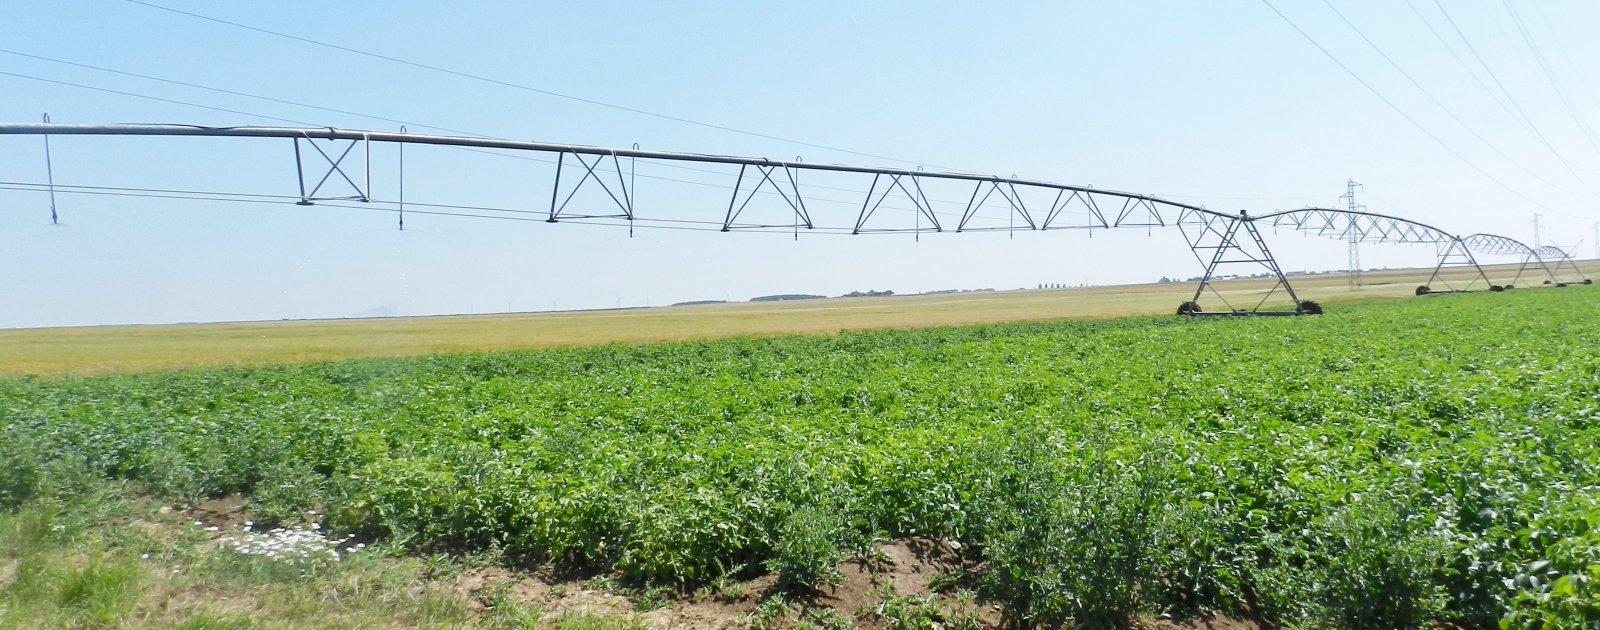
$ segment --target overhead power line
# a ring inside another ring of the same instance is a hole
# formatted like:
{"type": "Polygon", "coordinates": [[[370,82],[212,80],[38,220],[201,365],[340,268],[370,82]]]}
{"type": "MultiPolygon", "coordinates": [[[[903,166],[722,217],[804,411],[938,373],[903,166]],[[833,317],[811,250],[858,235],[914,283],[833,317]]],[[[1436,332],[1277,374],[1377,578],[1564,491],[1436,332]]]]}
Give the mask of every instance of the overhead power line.
{"type": "Polygon", "coordinates": [[[1568,160],[1553,146],[1512,95],[1450,15],[1439,0],[1434,0],[1435,5],[1451,27],[1498,88],[1527,127],[1581,185],[1592,194],[1600,196],[1576,170],[1568,160]]]}
{"type": "MultiPolygon", "coordinates": [[[[467,136],[491,139],[507,139],[488,134],[378,115],[341,109],[172,79],[0,48],[0,53],[42,61],[218,93],[332,113],[393,123],[401,125],[438,130],[467,136]]],[[[311,126],[321,124],[211,107],[187,101],[168,99],[27,75],[12,74],[12,76],[129,96],[227,112],[311,126]]],[[[529,156],[515,155],[467,147],[446,147],[452,149],[507,158],[549,163],[555,161],[529,156]]],[[[657,164],[662,167],[720,175],[728,175],[722,171],[675,164],[657,164]]],[[[799,185],[805,187],[861,194],[865,191],[807,183],[799,185]]],[[[647,178],[678,182],[722,187],[721,185],[678,179],[641,175],[647,178]]],[[[961,202],[932,199],[936,202],[957,204],[961,202]]],[[[835,200],[818,197],[819,201],[831,202],[835,200]]],[[[854,201],[838,201],[854,205],[854,201]]],[[[763,190],[762,194],[777,194],[763,190]]]]}
{"type": "MultiPolygon", "coordinates": [[[[488,139],[503,139],[443,127],[403,121],[228,90],[59,60],[0,49],[1,52],[136,77],[314,109],[447,131],[488,139]]],[[[313,127],[325,126],[319,123],[219,107],[177,99],[173,99],[18,73],[0,71],[0,76],[7,76],[142,99],[313,127]]],[[[531,156],[509,154],[487,149],[449,146],[444,148],[510,159],[556,164],[555,160],[531,156]]],[[[639,178],[717,188],[729,188],[723,184],[644,174],[635,174],[639,178]]],[[[724,172],[682,165],[660,163],[656,166],[727,176],[724,172]]],[[[812,196],[807,200],[855,207],[859,202],[812,196]]],[[[859,194],[866,191],[806,183],[798,186],[859,194]]],[[[960,217],[959,213],[940,212],[929,209],[937,216],[960,217]]],[[[905,207],[892,204],[883,204],[884,209],[912,210],[905,207]]],[[[758,190],[759,194],[778,195],[774,190],[758,190]]],[[[976,217],[997,220],[1001,219],[977,213],[976,217]]],[[[597,171],[611,173],[611,169],[598,166],[597,171]]],[[[961,203],[933,199],[929,201],[951,204],[961,203]]],[[[574,164],[566,164],[566,168],[581,168],[574,164]]]]}
{"type": "Polygon", "coordinates": [[[1465,121],[1433,94],[1401,66],[1349,19],[1329,0],[1323,0],[1325,4],[1371,48],[1412,85],[1453,120],[1509,163],[1533,178],[1562,192],[1570,194],[1575,194],[1545,179],[1513,158],[1484,136],[1472,125],[1465,121]]]}
{"type": "MultiPolygon", "coordinates": [[[[342,109],[217,87],[102,66],[0,48],[0,53],[31,59],[162,83],[314,110],[437,130],[486,139],[506,139],[488,134],[402,119],[342,109]]],[[[150,100],[309,126],[323,126],[323,124],[217,107],[176,99],[172,99],[29,75],[0,72],[9,76],[150,100]]],[[[1164,196],[1219,200],[1294,200],[1320,198],[1320,195],[1276,196],[1210,196],[1174,194],[1164,196]]],[[[506,158],[554,164],[554,160],[532,156],[518,155],[483,149],[450,146],[445,148],[506,158]]],[[[643,174],[637,174],[642,178],[726,189],[726,184],[714,183],[643,174]]],[[[725,176],[726,172],[679,164],[657,163],[653,166],[725,176]]],[[[856,189],[810,183],[796,183],[800,187],[849,193],[859,195],[867,192],[856,189]]],[[[854,200],[841,200],[815,196],[807,198],[814,201],[852,206],[859,204],[854,200]]],[[[951,205],[965,205],[963,201],[929,198],[929,202],[951,205]]],[[[940,212],[929,209],[935,215],[958,218],[960,213],[940,212]]],[[[906,207],[885,203],[884,209],[913,210],[906,207]]],[[[973,214],[976,218],[1003,220],[986,214],[973,214]]],[[[760,190],[761,195],[778,195],[774,190],[760,190]]],[[[609,173],[613,171],[602,167],[596,170],[609,173]]]]}
{"type": "Polygon", "coordinates": [[[1456,49],[1421,11],[1412,0],[1405,0],[1407,5],[1428,30],[1480,89],[1508,115],[1521,126],[1522,122],[1505,102],[1503,98],[1485,83],[1479,75],[1456,50],[1456,49]]]}
{"type": "Polygon", "coordinates": [[[491,84],[635,114],[716,130],[859,156],[910,164],[922,164],[930,167],[967,173],[975,172],[951,167],[859,151],[725,126],[564,93],[482,75],[317,40],[223,19],[177,9],[141,0],[126,0],[131,3],[172,13],[304,43],[491,84]]]}
{"type": "Polygon", "coordinates": [[[26,58],[75,67],[208,91],[332,113],[376,120],[409,126],[429,128],[463,135],[489,138],[488,135],[370,114],[350,111],[289,100],[193,83],[111,68],[38,55],[0,48],[0,53],[26,58]]]}
{"type": "Polygon", "coordinates": [[[1515,195],[1542,209],[1559,212],[1531,198],[1497,178],[1455,149],[1408,114],[1380,92],[1313,38],[1268,0],[1261,1],[1299,34],[1381,101],[1412,125],[1462,162],[1489,180],[1515,195]]]}
{"type": "Polygon", "coordinates": [[[1537,64],[1556,93],[1567,112],[1583,133],[1590,146],[1600,153],[1600,143],[1596,142],[1594,134],[1587,121],[1573,105],[1566,89],[1552,69],[1542,51],[1535,41],[1520,14],[1511,0],[1501,0],[1505,7],[1522,39],[1532,53],[1537,64]]]}
{"type": "MultiPolygon", "coordinates": [[[[219,202],[230,203],[298,206],[299,197],[293,196],[172,189],[160,189],[54,184],[58,192],[63,194],[219,202]]],[[[407,201],[405,213],[447,217],[548,223],[543,213],[511,208],[407,201]],[[414,210],[413,206],[436,209],[432,210],[414,210]],[[486,212],[506,214],[482,214],[486,212]]],[[[723,233],[722,222],[639,217],[634,220],[645,224],[636,226],[641,229],[672,230],[723,233]]],[[[319,201],[317,207],[392,213],[398,212],[393,201],[373,199],[366,203],[356,204],[319,201]]],[[[0,181],[0,190],[27,192],[45,192],[51,186],[45,183],[0,181]]],[[[830,236],[886,235],[890,233],[865,231],[855,234],[844,228],[815,227],[807,230],[807,234],[830,236]]],[[[563,218],[561,224],[618,227],[620,223],[563,218]]],[[[791,234],[789,230],[769,228],[742,228],[739,232],[748,233],[791,234]]]]}
{"type": "MultiPolygon", "coordinates": [[[[1551,21],[1545,11],[1543,2],[1533,2],[1535,11],[1544,27],[1551,35],[1550,40],[1562,62],[1570,68],[1574,65],[1559,35],[1552,26],[1551,21]]],[[[1577,93],[1589,101],[1594,101],[1593,95],[1589,88],[1589,82],[1580,80],[1577,84],[1577,93]]]]}
{"type": "Polygon", "coordinates": [[[309,126],[317,126],[316,123],[265,115],[177,100],[112,89],[12,72],[0,71],[1,75],[66,86],[148,100],[180,105],[245,116],[309,126]]]}

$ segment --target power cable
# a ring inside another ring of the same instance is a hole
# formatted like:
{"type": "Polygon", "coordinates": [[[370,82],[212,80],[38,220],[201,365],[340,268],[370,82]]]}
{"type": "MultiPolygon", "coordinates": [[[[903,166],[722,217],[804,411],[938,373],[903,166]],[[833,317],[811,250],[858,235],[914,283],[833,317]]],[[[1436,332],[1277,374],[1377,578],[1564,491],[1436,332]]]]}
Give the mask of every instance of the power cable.
{"type": "MultiPolygon", "coordinates": [[[[209,86],[20,52],[0,48],[1,53],[137,78],[318,110],[436,129],[485,138],[494,137],[468,131],[361,113],[209,86]]],[[[187,101],[166,98],[16,73],[0,72],[3,75],[144,99],[309,126],[322,126],[317,123],[211,106],[187,101]]],[[[497,151],[467,147],[446,147],[451,149],[551,164],[558,163],[546,158],[501,153],[497,151]]],[[[929,207],[926,211],[935,216],[957,219],[962,217],[963,213],[940,212],[930,207],[933,203],[963,205],[958,201],[928,199],[929,207]]],[[[726,188],[724,184],[719,184],[642,174],[644,178],[718,188],[726,188]]],[[[857,205],[856,201],[812,196],[807,200],[851,206],[857,205]]],[[[726,176],[724,172],[660,162],[660,166],[703,172],[726,176]]],[[[861,195],[866,191],[804,183],[804,187],[834,190],[861,195]]],[[[914,211],[919,209],[885,204],[881,198],[878,207],[891,210],[914,211]]],[[[992,220],[1001,219],[975,212],[970,217],[992,220]]],[[[777,192],[756,190],[769,195],[781,195],[777,192]]],[[[611,173],[615,170],[601,167],[598,171],[611,173]]],[[[578,168],[577,164],[567,167],[578,168]]]]}
{"type": "Polygon", "coordinates": [[[1516,114],[1505,102],[1501,96],[1488,86],[1478,74],[1435,27],[1431,21],[1425,16],[1412,0],[1405,0],[1407,5],[1439,43],[1445,49],[1464,71],[1506,114],[1519,124],[1523,124],[1516,114]]]}
{"type": "MultiPolygon", "coordinates": [[[[489,139],[508,139],[499,136],[406,120],[358,112],[204,85],[100,66],[70,61],[0,48],[0,53],[60,64],[175,85],[327,112],[387,122],[414,127],[433,129],[473,137],[489,139]]],[[[555,162],[467,147],[447,147],[491,155],[550,163],[555,162]]],[[[727,174],[719,171],[674,164],[658,164],[665,167],[722,175],[727,174]]],[[[862,194],[864,191],[808,184],[803,186],[862,194]]]]}
{"type": "MultiPolygon", "coordinates": [[[[84,84],[4,71],[0,71],[0,75],[31,80],[130,97],[227,113],[312,127],[321,126],[317,123],[212,106],[182,100],[165,98],[84,84]]],[[[487,150],[468,147],[445,147],[463,151],[493,155],[501,157],[555,164],[555,161],[531,156],[513,155],[487,150]]],[[[640,175],[644,178],[720,188],[727,188],[725,185],[657,176],[640,175]]],[[[809,197],[806,199],[830,203],[854,205],[857,202],[816,197],[809,197]]],[[[304,104],[292,103],[297,105],[319,109],[329,109],[304,104]]],[[[690,170],[721,174],[707,169],[691,169],[690,170]]],[[[603,167],[595,169],[606,173],[614,172],[603,167]]],[[[910,209],[884,206],[888,209],[910,209]]],[[[766,194],[777,194],[769,191],[760,191],[766,194]]],[[[661,164],[661,166],[679,166],[677,165],[661,164]]],[[[244,96],[254,96],[241,93],[235,93],[244,96]]],[[[580,168],[574,164],[568,168],[580,168]]],[[[437,129],[447,129],[439,127],[430,127],[437,129]]],[[[944,216],[952,216],[945,212],[944,216]]],[[[430,126],[417,124],[421,127],[430,126]]],[[[864,191],[851,191],[861,193],[864,191]]],[[[379,117],[372,117],[387,120],[379,117]]]]}
{"type": "Polygon", "coordinates": [[[553,91],[518,83],[335,44],[177,9],[139,0],[126,0],[131,3],[194,18],[318,46],[501,86],[670,121],[754,137],[860,156],[909,164],[922,164],[936,168],[971,174],[976,172],[951,167],[924,163],[777,136],[685,118],[553,91]]]}
{"type": "MultiPolygon", "coordinates": [[[[298,203],[303,199],[295,195],[281,195],[257,193],[242,193],[163,188],[142,188],[138,187],[55,184],[54,187],[64,193],[76,193],[105,192],[128,193],[124,196],[138,196],[173,199],[234,200],[280,203],[298,203]]],[[[546,221],[548,211],[492,206],[453,204],[407,201],[406,207],[413,206],[537,216],[537,221],[546,221]]],[[[713,231],[721,231],[722,221],[639,217],[635,221],[664,223],[715,226],[713,231]]],[[[51,184],[24,182],[0,181],[0,186],[25,186],[34,188],[4,188],[10,190],[47,190],[51,184]]],[[[393,203],[373,198],[369,203],[381,204],[393,203]]],[[[316,205],[336,205],[326,200],[319,200],[316,205]]],[[[841,230],[845,228],[824,228],[812,229],[841,230]]],[[[574,219],[560,219],[562,223],[570,222],[574,219]]],[[[860,205],[853,202],[847,202],[853,205],[860,205]]]]}
{"type": "Polygon", "coordinates": [[[483,138],[504,139],[477,133],[415,122],[344,110],[267,96],[242,92],[99,66],[53,58],[0,48],[0,53],[125,76],[197,89],[339,114],[371,119],[403,125],[428,128],[469,136],[483,138]]]}
{"type": "Polygon", "coordinates": [[[1513,107],[1522,120],[1540,141],[1564,166],[1581,185],[1592,194],[1600,196],[1578,173],[1571,164],[1549,141],[1537,127],[1487,63],[1476,48],[1461,30],[1439,0],[1432,0],[1451,27],[1513,107]]]}
{"type": "MultiPolygon", "coordinates": [[[[1551,21],[1545,11],[1543,2],[1535,2],[1533,5],[1538,16],[1546,31],[1551,33],[1550,41],[1554,44],[1557,53],[1562,61],[1569,67],[1574,65],[1559,35],[1551,25],[1551,21]]],[[[1588,82],[1580,81],[1577,84],[1579,94],[1589,101],[1594,101],[1593,95],[1588,88],[1588,82]]]]}
{"type": "Polygon", "coordinates": [[[141,0],[126,0],[131,3],[224,25],[359,55],[511,88],[691,125],[766,139],[860,156],[931,167],[965,174],[982,174],[975,171],[864,152],[739,129],[650,111],[553,91],[513,82],[331,43],[169,7],[141,0]]]}
{"type": "MultiPolygon", "coordinates": [[[[322,126],[317,123],[211,106],[182,100],[166,98],[16,73],[0,71],[2,75],[143,99],[313,127],[322,126]]],[[[316,109],[397,122],[407,122],[393,119],[362,114],[268,97],[132,73],[4,50],[0,51],[38,59],[186,86],[316,109]]],[[[467,147],[445,147],[457,150],[552,164],[558,162],[545,158],[502,153],[490,150],[467,147]]],[[[727,189],[727,185],[648,175],[638,175],[643,178],[727,189]]],[[[850,206],[858,205],[856,201],[810,196],[806,200],[850,206]]],[[[666,163],[658,163],[664,166],[727,176],[723,172],[666,163]]],[[[865,195],[865,191],[806,184],[803,186],[829,189],[865,195]]],[[[939,212],[929,207],[928,211],[936,216],[959,219],[962,215],[958,213],[939,212]]],[[[915,209],[880,202],[880,207],[889,210],[915,211],[915,209]]],[[[467,132],[417,123],[406,123],[424,127],[475,135],[467,132]]],[[[1000,218],[974,213],[972,217],[993,220],[1000,218]]],[[[760,190],[755,192],[778,196],[775,191],[760,190]]],[[[599,172],[614,173],[613,169],[598,167],[599,172]]],[[[962,203],[948,200],[929,200],[949,204],[962,203]]],[[[569,168],[580,168],[575,164],[567,164],[569,168]]]]}
{"type": "Polygon", "coordinates": [[[1596,142],[1594,134],[1587,121],[1573,105],[1567,91],[1553,70],[1532,36],[1520,14],[1511,0],[1501,0],[1524,42],[1532,53],[1536,62],[1558,96],[1563,106],[1583,133],[1585,138],[1595,151],[1600,154],[1600,143],[1596,142]]]}
{"type": "MultiPolygon", "coordinates": [[[[298,197],[154,189],[78,186],[55,184],[61,194],[71,194],[221,202],[282,205],[297,205],[298,197]],[[161,191],[157,192],[139,192],[144,190],[161,191]]],[[[494,219],[544,223],[543,214],[522,210],[502,209],[446,204],[419,204],[415,205],[439,208],[538,214],[540,217],[528,217],[417,210],[418,214],[466,218],[494,219]]],[[[376,200],[360,205],[323,201],[319,201],[316,206],[373,211],[398,212],[396,208],[383,207],[394,202],[376,200]]],[[[46,184],[22,182],[0,182],[0,190],[41,192],[49,188],[46,184]]],[[[715,232],[721,232],[721,222],[701,222],[709,227],[641,225],[640,229],[670,229],[715,232]]],[[[622,224],[576,219],[562,219],[560,223],[617,227],[622,224]]],[[[849,234],[841,228],[819,228],[812,233],[830,235],[849,234]]],[[[755,232],[789,234],[785,230],[740,229],[739,232],[755,232]]],[[[644,221],[687,223],[683,221],[654,219],[639,219],[644,221]]],[[[413,203],[408,201],[406,212],[410,213],[413,203]]]]}
{"type": "MultiPolygon", "coordinates": [[[[491,139],[506,139],[498,136],[448,127],[347,110],[189,82],[0,48],[0,53],[53,63],[258,100],[415,127],[433,129],[467,136],[491,139]]],[[[1161,196],[1224,200],[1283,200],[1321,198],[1320,194],[1286,197],[1241,197],[1165,194],[1161,196]]],[[[71,83],[59,82],[66,85],[210,109],[220,109],[185,101],[177,101],[71,83]]],[[[467,147],[446,147],[453,149],[498,156],[547,163],[556,163],[550,160],[467,147]]],[[[656,166],[726,176],[725,172],[685,165],[662,162],[656,166]]],[[[860,195],[866,192],[854,189],[806,183],[797,185],[802,187],[843,192],[860,195]]],[[[232,110],[219,110],[245,115],[311,126],[322,126],[318,124],[232,110]]],[[[718,187],[722,185],[654,176],[644,176],[653,179],[718,187]]],[[[952,205],[965,205],[962,201],[930,198],[928,202],[952,205]]],[[[822,202],[856,205],[855,201],[815,198],[822,202]]],[[[975,218],[996,220],[1000,218],[974,213],[975,218]]],[[[884,209],[913,210],[907,207],[884,205],[884,209]]],[[[939,216],[960,217],[959,213],[934,213],[939,216]]],[[[22,75],[12,75],[42,81],[52,80],[22,75]]],[[[596,170],[609,173],[614,171],[602,167],[596,170]]],[[[762,194],[773,195],[778,193],[762,190],[762,194]]]]}
{"type": "MultiPolygon", "coordinates": [[[[0,48],[0,53],[186,87],[316,110],[444,131],[474,137],[493,139],[506,139],[495,136],[435,125],[345,110],[159,77],[116,69],[64,60],[0,48]]],[[[17,77],[154,100],[310,126],[322,126],[320,124],[207,106],[187,101],[181,101],[26,75],[11,74],[17,77]]],[[[445,147],[451,149],[556,165],[554,160],[466,147],[445,147]]],[[[726,172],[662,162],[657,166],[728,176],[726,172]]],[[[652,179],[723,188],[725,185],[655,176],[643,176],[652,179]]],[[[862,195],[867,191],[812,184],[800,184],[804,187],[839,191],[862,195]]],[[[825,198],[807,198],[823,202],[857,206],[855,201],[836,200],[825,198]]],[[[959,205],[959,201],[933,199],[929,202],[959,205]]],[[[885,204],[884,209],[913,210],[905,207],[885,204]]],[[[598,171],[612,174],[612,169],[599,166],[598,171]]],[[[774,191],[760,190],[761,195],[778,195],[774,191]]],[[[997,221],[1001,219],[985,215],[973,216],[997,221]]],[[[944,216],[959,217],[950,213],[935,213],[944,216]]],[[[578,165],[570,163],[569,168],[578,169],[578,165]]]]}
{"type": "Polygon", "coordinates": [[[1545,179],[1513,158],[1478,132],[1476,128],[1465,121],[1426,88],[1384,51],[1350,20],[1329,0],[1322,1],[1371,48],[1402,76],[1453,120],[1505,160],[1531,177],[1564,193],[1576,194],[1545,179]]]}
{"type": "Polygon", "coordinates": [[[1525,195],[1494,176],[1456,150],[1409,115],[1367,82],[1302,29],[1268,0],[1261,1],[1304,38],[1375,96],[1408,122],[1443,148],[1484,177],[1517,196],[1540,208],[1553,212],[1559,212],[1525,195]]]}
{"type": "Polygon", "coordinates": [[[315,123],[252,113],[200,104],[191,102],[152,96],[64,81],[33,76],[24,74],[0,71],[0,75],[8,76],[102,92],[142,99],[186,106],[215,111],[307,126],[317,126],[315,123]]]}

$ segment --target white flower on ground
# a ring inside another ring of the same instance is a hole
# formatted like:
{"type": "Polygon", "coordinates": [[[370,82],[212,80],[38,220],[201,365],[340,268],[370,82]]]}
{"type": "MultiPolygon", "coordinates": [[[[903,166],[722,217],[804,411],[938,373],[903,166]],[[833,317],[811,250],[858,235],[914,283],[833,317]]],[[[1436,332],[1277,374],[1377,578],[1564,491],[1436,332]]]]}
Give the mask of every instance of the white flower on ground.
{"type": "Polygon", "coordinates": [[[352,554],[366,546],[359,543],[353,546],[345,546],[354,535],[335,540],[328,538],[320,532],[320,526],[314,523],[304,527],[276,528],[266,532],[255,532],[246,527],[237,536],[226,539],[223,544],[225,548],[242,555],[270,558],[275,561],[296,563],[330,561],[335,562],[342,558],[340,547],[344,545],[343,555],[352,554]]]}

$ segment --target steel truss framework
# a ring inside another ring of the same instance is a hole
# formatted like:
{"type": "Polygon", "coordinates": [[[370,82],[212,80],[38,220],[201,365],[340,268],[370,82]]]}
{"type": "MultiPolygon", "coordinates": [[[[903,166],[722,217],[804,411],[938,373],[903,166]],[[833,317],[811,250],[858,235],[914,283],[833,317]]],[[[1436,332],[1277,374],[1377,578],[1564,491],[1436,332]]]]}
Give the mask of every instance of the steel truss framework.
{"type": "Polygon", "coordinates": [[[1178,315],[1284,315],[1321,314],[1320,304],[1309,300],[1300,300],[1274,258],[1251,217],[1242,210],[1236,218],[1209,214],[1186,217],[1178,225],[1196,258],[1205,271],[1192,299],[1178,307],[1178,315]],[[1243,266],[1250,270],[1265,269],[1265,275],[1273,281],[1271,288],[1250,308],[1237,308],[1211,284],[1218,275],[1218,270],[1225,265],[1243,266]],[[1294,311],[1262,310],[1265,303],[1281,288],[1295,305],[1294,311]],[[1228,308],[1223,312],[1207,312],[1202,310],[1198,300],[1208,289],[1228,308]]]}
{"type": "Polygon", "coordinates": [[[1320,236],[1357,243],[1366,242],[1405,244],[1431,244],[1436,246],[1437,264],[1428,281],[1414,290],[1417,295],[1478,290],[1501,291],[1504,287],[1492,283],[1474,255],[1469,241],[1431,225],[1395,216],[1358,211],[1318,208],[1308,208],[1273,213],[1260,218],[1271,220],[1273,226],[1288,228],[1320,236]],[[1458,281],[1452,283],[1444,271],[1449,268],[1469,268],[1475,272],[1465,283],[1458,281]],[[1434,288],[1436,283],[1446,287],[1443,291],[1434,288]]]}
{"type": "Polygon", "coordinates": [[[1569,254],[1559,248],[1552,246],[1542,246],[1535,249],[1540,258],[1547,261],[1552,260],[1557,261],[1552,274],[1557,278],[1555,285],[1564,286],[1569,283],[1578,283],[1586,285],[1592,284],[1592,279],[1585,278],[1569,254]],[[1564,281],[1560,280],[1564,268],[1568,268],[1576,280],[1570,280],[1564,281]]]}
{"type": "Polygon", "coordinates": [[[1419,295],[1470,291],[1475,289],[1480,279],[1485,289],[1495,292],[1502,291],[1504,286],[1493,284],[1463,239],[1455,236],[1448,241],[1439,245],[1439,262],[1428,281],[1418,286],[1415,292],[1419,295]],[[1454,284],[1449,281],[1448,276],[1442,275],[1445,269],[1454,267],[1469,267],[1477,273],[1470,276],[1465,284],[1454,284]],[[1436,281],[1446,288],[1442,291],[1435,287],[1436,281]]]}
{"type": "Polygon", "coordinates": [[[350,200],[364,202],[368,202],[372,199],[368,192],[371,188],[371,154],[370,141],[353,139],[343,146],[343,150],[338,152],[338,157],[334,157],[311,139],[308,135],[293,138],[297,180],[299,185],[299,205],[311,206],[316,201],[339,200],[350,200]],[[308,192],[305,159],[301,148],[303,140],[323,160],[318,166],[324,163],[328,166],[308,192]],[[362,161],[364,167],[363,184],[359,184],[345,171],[344,162],[359,144],[363,149],[362,161]],[[336,174],[355,194],[345,196],[318,196],[329,181],[336,174]]]}
{"type": "MultiPolygon", "coordinates": [[[[371,190],[372,143],[415,144],[536,152],[554,157],[555,174],[544,221],[554,223],[570,218],[632,226],[640,219],[635,206],[636,160],[739,166],[720,225],[720,231],[788,229],[847,234],[895,232],[1084,229],[1179,227],[1204,272],[1193,299],[1178,310],[1181,314],[1202,315],[1198,300],[1208,289],[1227,306],[1223,314],[1305,314],[1322,312],[1317,303],[1299,298],[1263,239],[1258,224],[1357,242],[1440,244],[1439,269],[1456,264],[1477,266],[1472,246],[1497,248],[1504,244],[1482,238],[1470,243],[1437,228],[1400,217],[1328,208],[1309,208],[1252,216],[1244,212],[1232,214],[1142,194],[991,175],[777,161],[759,158],[607,148],[474,137],[318,128],[270,127],[208,127],[184,125],[80,125],[43,123],[0,123],[0,135],[52,135],[286,138],[293,141],[299,205],[313,205],[320,201],[378,202],[371,190]],[[826,226],[814,219],[799,181],[803,172],[872,175],[852,222],[826,226]],[[1237,308],[1211,286],[1221,268],[1242,265],[1261,270],[1276,284],[1250,308],[1237,308]],[[925,188],[934,183],[972,187],[954,226],[935,212],[925,188]],[[781,199],[791,217],[787,223],[745,219],[747,211],[759,192],[781,199]],[[918,221],[914,229],[873,224],[890,197],[909,202],[918,221]],[[614,208],[569,209],[579,189],[597,186],[614,208]],[[1010,226],[994,228],[973,221],[990,202],[1008,211],[1010,226]],[[1263,305],[1281,289],[1294,302],[1294,311],[1266,310],[1263,305]],[[581,171],[575,182],[562,174],[568,168],[581,171]]],[[[1565,253],[1552,257],[1532,253],[1534,259],[1563,261],[1577,271],[1565,253]]],[[[53,195],[57,187],[52,172],[48,188],[53,195]]],[[[405,202],[401,191],[399,210],[403,221],[405,202]]],[[[404,190],[402,161],[400,191],[404,190]]]]}
{"type": "Polygon", "coordinates": [[[1516,273],[1511,280],[1503,285],[1504,289],[1513,289],[1531,267],[1544,274],[1543,284],[1560,284],[1559,280],[1538,250],[1520,241],[1507,237],[1491,234],[1479,233],[1464,237],[1463,242],[1470,251],[1491,256],[1509,256],[1520,257],[1520,263],[1516,273]]]}

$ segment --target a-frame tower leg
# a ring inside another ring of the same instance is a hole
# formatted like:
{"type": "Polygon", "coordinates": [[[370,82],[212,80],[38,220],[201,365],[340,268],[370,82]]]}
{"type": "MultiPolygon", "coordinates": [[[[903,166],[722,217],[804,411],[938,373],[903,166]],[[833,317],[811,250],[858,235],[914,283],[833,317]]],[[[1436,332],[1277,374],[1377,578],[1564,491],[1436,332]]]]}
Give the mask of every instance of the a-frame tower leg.
{"type": "Polygon", "coordinates": [[[1179,306],[1178,315],[1288,315],[1321,314],[1321,306],[1313,301],[1299,299],[1249,215],[1241,210],[1237,218],[1196,212],[1193,221],[1179,221],[1179,226],[1194,255],[1204,268],[1204,273],[1192,299],[1179,306]],[[1212,285],[1223,265],[1244,265],[1254,270],[1264,268],[1276,283],[1255,305],[1248,308],[1237,307],[1212,285]],[[1294,305],[1294,310],[1264,310],[1263,306],[1280,288],[1287,294],[1294,305]],[[1227,308],[1223,311],[1204,312],[1198,302],[1207,289],[1227,308]]]}
{"type": "Polygon", "coordinates": [[[1503,287],[1492,283],[1461,237],[1452,236],[1441,250],[1436,267],[1428,280],[1416,289],[1416,296],[1439,293],[1467,292],[1473,290],[1478,280],[1482,280],[1485,287],[1492,292],[1502,291],[1503,287]],[[1442,273],[1448,267],[1471,267],[1476,273],[1464,285],[1458,286],[1452,284],[1442,273]],[[1434,287],[1436,282],[1446,288],[1442,291],[1434,287]]]}

